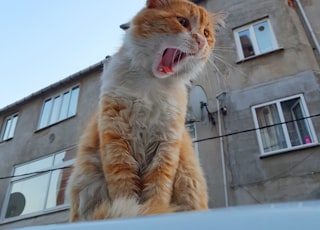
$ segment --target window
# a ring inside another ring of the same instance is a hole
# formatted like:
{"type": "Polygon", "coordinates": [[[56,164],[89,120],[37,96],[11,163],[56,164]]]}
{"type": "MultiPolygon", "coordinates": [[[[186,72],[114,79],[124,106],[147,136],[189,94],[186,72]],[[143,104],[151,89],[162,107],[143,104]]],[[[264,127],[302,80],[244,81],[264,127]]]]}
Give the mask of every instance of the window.
{"type": "Polygon", "coordinates": [[[238,56],[240,60],[255,56],[269,52],[274,50],[278,48],[278,47],[271,25],[269,19],[265,19],[256,22],[252,24],[241,27],[234,30],[234,34],[237,48],[238,56]]]}
{"type": "Polygon", "coordinates": [[[8,140],[9,139],[13,138],[15,129],[17,122],[18,118],[18,114],[15,114],[10,116],[4,119],[3,127],[1,133],[1,137],[0,141],[8,140]]]}
{"type": "Polygon", "coordinates": [[[65,92],[64,93],[48,99],[44,102],[38,128],[40,129],[42,128],[58,122],[67,118],[75,115],[77,107],[79,91],[79,86],[77,86],[65,92]]]}
{"type": "Polygon", "coordinates": [[[318,142],[311,120],[304,100],[303,95],[298,95],[252,107],[252,109],[258,140],[260,147],[260,151],[262,155],[267,155],[296,149],[314,144],[318,142]]]}
{"type": "Polygon", "coordinates": [[[37,214],[37,213],[49,210],[53,210],[66,204],[66,200],[64,195],[67,181],[71,173],[71,169],[70,167],[73,161],[75,151],[64,151],[25,164],[17,166],[14,169],[13,177],[10,184],[9,190],[2,215],[2,218],[7,218],[18,217],[28,215],[28,216],[37,214]]]}
{"type": "MultiPolygon", "coordinates": [[[[189,134],[192,140],[192,141],[196,141],[197,139],[197,132],[195,123],[189,123],[191,124],[187,124],[186,127],[189,134]]],[[[198,147],[198,143],[196,142],[194,142],[193,145],[196,155],[199,156],[198,147]]]]}

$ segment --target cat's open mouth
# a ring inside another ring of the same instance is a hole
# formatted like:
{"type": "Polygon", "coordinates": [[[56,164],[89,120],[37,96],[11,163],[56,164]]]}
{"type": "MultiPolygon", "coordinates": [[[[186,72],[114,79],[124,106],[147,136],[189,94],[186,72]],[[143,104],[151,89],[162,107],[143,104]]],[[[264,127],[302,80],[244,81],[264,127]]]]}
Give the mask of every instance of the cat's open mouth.
{"type": "Polygon", "coordinates": [[[182,60],[188,56],[190,56],[193,54],[187,54],[176,48],[168,48],[164,50],[161,60],[157,68],[158,71],[165,74],[174,72],[172,68],[182,60]]]}

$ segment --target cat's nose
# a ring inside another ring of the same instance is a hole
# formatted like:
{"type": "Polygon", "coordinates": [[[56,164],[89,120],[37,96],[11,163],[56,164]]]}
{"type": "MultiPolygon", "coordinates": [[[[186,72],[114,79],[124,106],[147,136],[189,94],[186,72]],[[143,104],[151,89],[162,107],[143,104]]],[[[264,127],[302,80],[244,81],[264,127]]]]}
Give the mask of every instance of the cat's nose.
{"type": "Polygon", "coordinates": [[[205,44],[205,40],[201,35],[197,34],[193,34],[193,36],[197,43],[198,44],[198,48],[199,50],[202,49],[205,44]]]}

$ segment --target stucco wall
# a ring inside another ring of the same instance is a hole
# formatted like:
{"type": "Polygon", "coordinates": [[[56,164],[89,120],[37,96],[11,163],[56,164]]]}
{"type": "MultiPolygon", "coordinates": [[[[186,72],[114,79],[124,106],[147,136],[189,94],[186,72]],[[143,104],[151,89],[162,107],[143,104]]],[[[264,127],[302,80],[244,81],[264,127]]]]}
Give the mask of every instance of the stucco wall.
{"type": "MultiPolygon", "coordinates": [[[[220,87],[223,91],[228,91],[240,89],[277,79],[311,69],[320,70],[310,43],[296,11],[296,10],[287,6],[286,1],[270,0],[253,0],[239,1],[235,0],[225,1],[218,1],[208,0],[206,6],[211,12],[224,11],[230,13],[226,20],[226,28],[221,30],[217,36],[217,40],[216,49],[213,54],[219,57],[213,59],[219,71],[216,71],[220,79],[224,79],[224,83],[220,87]],[[233,29],[266,17],[269,18],[272,27],[280,50],[276,52],[258,57],[245,62],[236,63],[239,59],[237,54],[235,41],[233,33],[233,29]]],[[[216,69],[213,65],[212,69],[216,69]]]]}
{"type": "MultiPolygon", "coordinates": [[[[259,150],[256,132],[252,131],[231,136],[225,138],[231,174],[229,178],[231,200],[234,205],[238,205],[250,203],[281,202],[288,201],[312,199],[319,199],[320,183],[320,158],[318,146],[295,151],[287,152],[265,158],[261,158],[259,150]]],[[[228,109],[228,115],[223,119],[226,134],[254,128],[253,118],[251,110],[251,107],[258,104],[302,93],[304,95],[309,112],[312,115],[320,113],[319,104],[320,99],[319,84],[319,78],[311,71],[306,71],[285,78],[273,81],[253,87],[249,87],[242,90],[237,90],[227,93],[225,103],[228,109]]],[[[318,140],[320,136],[320,117],[316,117],[312,119],[318,140]]]]}

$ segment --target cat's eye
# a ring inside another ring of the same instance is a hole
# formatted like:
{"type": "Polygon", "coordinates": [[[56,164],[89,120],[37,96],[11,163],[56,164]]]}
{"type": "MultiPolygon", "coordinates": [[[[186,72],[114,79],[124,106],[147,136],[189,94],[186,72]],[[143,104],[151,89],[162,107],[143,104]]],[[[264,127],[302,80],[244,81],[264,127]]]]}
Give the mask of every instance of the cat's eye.
{"type": "Polygon", "coordinates": [[[181,17],[178,16],[177,19],[180,24],[184,27],[186,28],[189,27],[189,23],[188,19],[181,17]]]}
{"type": "Polygon", "coordinates": [[[210,34],[208,30],[206,29],[204,29],[204,35],[206,38],[209,37],[210,34]]]}

